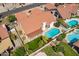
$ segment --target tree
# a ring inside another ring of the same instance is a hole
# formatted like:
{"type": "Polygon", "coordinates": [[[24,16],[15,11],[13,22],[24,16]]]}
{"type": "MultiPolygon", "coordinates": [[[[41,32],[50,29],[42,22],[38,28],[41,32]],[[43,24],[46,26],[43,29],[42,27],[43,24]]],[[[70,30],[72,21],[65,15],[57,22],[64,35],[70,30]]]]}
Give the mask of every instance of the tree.
{"type": "Polygon", "coordinates": [[[64,19],[60,18],[57,20],[57,21],[65,27],[68,28],[68,25],[65,23],[64,19]]]}
{"type": "Polygon", "coordinates": [[[7,18],[9,22],[14,22],[16,19],[15,15],[9,15],[7,18]]]}
{"type": "Polygon", "coordinates": [[[59,27],[60,26],[60,22],[58,22],[54,23],[55,28],[56,27],[59,27]]]}
{"type": "Polygon", "coordinates": [[[66,37],[66,34],[64,33],[60,35],[56,38],[58,39],[56,40],[61,41],[66,37]]]}

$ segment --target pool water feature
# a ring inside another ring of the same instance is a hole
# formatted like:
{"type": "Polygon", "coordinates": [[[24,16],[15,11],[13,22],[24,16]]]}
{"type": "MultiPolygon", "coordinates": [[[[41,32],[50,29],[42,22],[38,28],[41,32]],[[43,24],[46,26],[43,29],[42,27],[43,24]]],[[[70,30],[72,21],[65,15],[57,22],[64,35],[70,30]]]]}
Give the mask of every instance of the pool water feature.
{"type": "Polygon", "coordinates": [[[69,43],[73,43],[79,40],[79,33],[76,32],[78,31],[70,33],[66,36],[68,37],[66,38],[69,43]]]}
{"type": "Polygon", "coordinates": [[[66,23],[70,26],[68,27],[73,27],[77,25],[78,25],[78,21],[76,20],[72,20],[66,23]]]}
{"type": "Polygon", "coordinates": [[[56,28],[51,28],[49,31],[45,32],[45,36],[48,36],[46,37],[51,38],[55,36],[60,33],[60,30],[56,28]]]}

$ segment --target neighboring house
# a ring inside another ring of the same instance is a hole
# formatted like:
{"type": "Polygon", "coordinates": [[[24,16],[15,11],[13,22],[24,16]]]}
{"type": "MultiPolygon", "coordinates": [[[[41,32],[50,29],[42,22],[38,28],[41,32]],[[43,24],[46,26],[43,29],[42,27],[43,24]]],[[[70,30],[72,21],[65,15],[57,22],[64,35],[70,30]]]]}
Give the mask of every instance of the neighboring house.
{"type": "Polygon", "coordinates": [[[79,41],[78,41],[74,43],[73,44],[75,49],[79,54],[79,41]]]}
{"type": "Polygon", "coordinates": [[[0,25],[0,54],[1,54],[9,48],[12,47],[12,44],[9,38],[9,37],[6,27],[4,25],[0,25]]]}
{"type": "Polygon", "coordinates": [[[78,47],[79,49],[79,41],[78,41],[73,44],[73,45],[78,47]]]}
{"type": "Polygon", "coordinates": [[[78,5],[76,4],[63,4],[65,5],[61,5],[57,7],[57,9],[62,17],[63,19],[67,19],[71,17],[71,14],[76,14],[76,13],[78,9],[78,5]]]}
{"type": "Polygon", "coordinates": [[[62,18],[62,17],[58,11],[56,5],[55,7],[55,3],[49,3],[45,4],[45,9],[44,7],[45,11],[51,11],[52,14],[57,18],[62,18]]]}
{"type": "Polygon", "coordinates": [[[45,9],[48,10],[56,9],[55,4],[56,3],[48,3],[46,4],[45,5],[45,9]]]}
{"type": "Polygon", "coordinates": [[[29,11],[31,12],[25,11],[17,13],[16,12],[16,16],[18,23],[22,28],[25,33],[25,35],[26,35],[31,38],[32,38],[37,35],[43,32],[42,29],[42,25],[45,21],[47,24],[48,25],[52,24],[51,23],[56,21],[56,19],[54,15],[52,15],[50,11],[46,11],[42,10],[39,8],[34,8],[31,10],[29,11]]]}

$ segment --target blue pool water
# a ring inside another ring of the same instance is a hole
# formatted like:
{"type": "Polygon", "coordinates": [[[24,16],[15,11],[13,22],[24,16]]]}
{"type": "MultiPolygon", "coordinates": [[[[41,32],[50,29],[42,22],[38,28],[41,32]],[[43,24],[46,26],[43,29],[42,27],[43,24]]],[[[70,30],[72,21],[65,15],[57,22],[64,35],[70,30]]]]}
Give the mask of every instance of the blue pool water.
{"type": "Polygon", "coordinates": [[[60,30],[56,28],[52,28],[47,32],[44,34],[49,38],[51,38],[55,36],[60,33],[60,30]]]}
{"type": "Polygon", "coordinates": [[[72,20],[66,23],[70,26],[68,27],[72,27],[78,25],[78,21],[76,20],[72,20]]]}
{"type": "Polygon", "coordinates": [[[67,41],[68,39],[69,43],[73,43],[77,41],[78,39],[79,41],[79,33],[73,33],[75,32],[72,33],[67,36],[67,41]]]}

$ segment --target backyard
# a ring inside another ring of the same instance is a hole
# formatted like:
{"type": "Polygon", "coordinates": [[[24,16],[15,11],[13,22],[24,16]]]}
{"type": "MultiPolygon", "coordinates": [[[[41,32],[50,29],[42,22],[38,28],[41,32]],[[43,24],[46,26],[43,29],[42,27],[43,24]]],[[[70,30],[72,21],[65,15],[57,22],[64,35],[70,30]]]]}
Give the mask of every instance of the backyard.
{"type": "Polygon", "coordinates": [[[59,54],[54,51],[51,46],[49,46],[45,47],[42,51],[44,52],[49,56],[58,56],[59,54]]]}
{"type": "Polygon", "coordinates": [[[25,44],[25,46],[28,50],[29,55],[30,54],[35,51],[39,49],[40,48],[45,45],[45,43],[42,39],[42,36],[41,36],[37,38],[32,41],[25,44]]]}
{"type": "Polygon", "coordinates": [[[39,37],[25,44],[24,46],[26,49],[26,51],[25,50],[23,47],[18,48],[14,51],[13,52],[12,56],[13,55],[21,56],[20,55],[22,56],[27,54],[28,53],[28,55],[29,55],[37,50],[45,45],[46,43],[46,41],[45,43],[46,39],[44,36],[43,39],[42,36],[39,37]],[[43,40],[44,38],[45,38],[45,40],[43,40]],[[24,52],[28,52],[26,53],[24,52]]]}
{"type": "Polygon", "coordinates": [[[63,42],[59,43],[55,48],[52,48],[57,52],[61,52],[66,56],[78,56],[78,54],[67,44],[63,42]]]}

